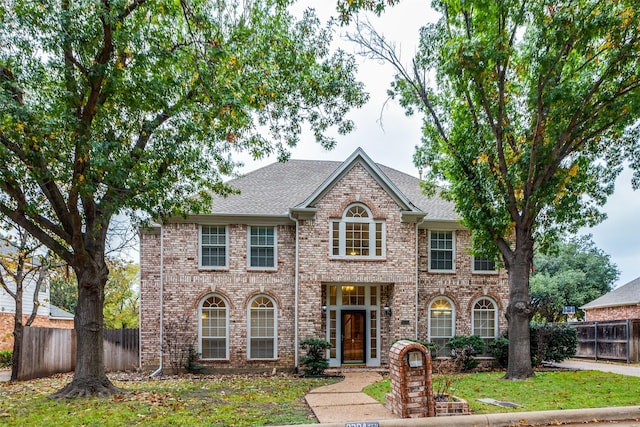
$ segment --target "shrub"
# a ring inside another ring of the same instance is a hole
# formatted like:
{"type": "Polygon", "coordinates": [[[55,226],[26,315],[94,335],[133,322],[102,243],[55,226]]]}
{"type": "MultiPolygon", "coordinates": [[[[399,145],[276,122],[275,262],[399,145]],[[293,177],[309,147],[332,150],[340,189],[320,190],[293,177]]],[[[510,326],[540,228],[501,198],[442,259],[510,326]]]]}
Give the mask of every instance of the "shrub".
{"type": "Polygon", "coordinates": [[[530,328],[531,351],[532,363],[534,366],[538,366],[544,361],[549,361],[560,362],[568,358],[575,356],[578,342],[576,329],[566,324],[538,323],[533,323],[530,328]]]}
{"type": "Polygon", "coordinates": [[[187,372],[192,373],[202,373],[205,371],[205,367],[197,362],[200,358],[201,354],[196,351],[194,345],[190,344],[188,348],[188,353],[185,364],[185,368],[187,372]]]}
{"type": "Polygon", "coordinates": [[[301,365],[304,365],[304,371],[306,376],[319,376],[323,375],[325,370],[329,365],[328,359],[326,357],[326,350],[331,348],[331,343],[325,340],[314,338],[307,338],[300,342],[300,347],[306,351],[306,355],[300,358],[301,365]]]}
{"type": "Polygon", "coordinates": [[[480,354],[484,351],[485,345],[483,339],[477,335],[473,335],[469,336],[456,336],[446,344],[452,349],[452,358],[461,371],[469,371],[475,369],[478,365],[478,361],[473,356],[480,354]]]}
{"type": "Polygon", "coordinates": [[[506,368],[508,363],[508,350],[509,342],[507,338],[504,337],[500,337],[489,343],[489,352],[496,360],[500,367],[506,368]]]}
{"type": "Polygon", "coordinates": [[[0,351],[0,368],[4,368],[13,366],[12,365],[13,359],[12,354],[12,350],[2,350],[4,351],[0,351]]]}
{"type": "MultiPolygon", "coordinates": [[[[565,324],[541,323],[531,323],[530,328],[531,362],[533,366],[540,366],[543,361],[549,361],[560,362],[576,355],[578,341],[577,336],[577,331],[569,325],[565,324]]],[[[509,343],[508,338],[501,337],[489,344],[489,348],[492,355],[497,361],[501,367],[506,368],[508,364],[508,349],[509,343]]]]}

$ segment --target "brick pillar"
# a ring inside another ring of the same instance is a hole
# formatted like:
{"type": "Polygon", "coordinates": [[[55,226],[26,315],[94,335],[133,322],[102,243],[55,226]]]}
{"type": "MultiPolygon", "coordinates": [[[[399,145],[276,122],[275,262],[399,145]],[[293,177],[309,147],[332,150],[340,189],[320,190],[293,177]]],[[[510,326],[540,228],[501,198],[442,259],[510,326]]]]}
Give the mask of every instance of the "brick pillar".
{"type": "Polygon", "coordinates": [[[431,417],[435,416],[435,405],[433,393],[432,374],[432,364],[430,355],[427,349],[421,344],[405,340],[401,340],[395,343],[390,350],[389,357],[389,371],[391,386],[391,391],[386,397],[386,407],[395,414],[403,418],[410,418],[431,417]],[[409,353],[415,353],[414,361],[416,366],[410,366],[409,353]]]}

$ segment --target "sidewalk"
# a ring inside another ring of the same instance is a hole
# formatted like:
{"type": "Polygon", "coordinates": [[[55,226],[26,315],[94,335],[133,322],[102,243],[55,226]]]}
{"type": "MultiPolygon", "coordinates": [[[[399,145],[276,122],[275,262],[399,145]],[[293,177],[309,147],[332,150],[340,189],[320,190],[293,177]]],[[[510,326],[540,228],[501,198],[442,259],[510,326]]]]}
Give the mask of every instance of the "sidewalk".
{"type": "MultiPolygon", "coordinates": [[[[497,413],[493,414],[407,419],[400,419],[375,400],[361,392],[363,388],[383,378],[378,372],[343,372],[345,379],[338,383],[312,390],[305,398],[320,423],[325,427],[361,426],[392,427],[432,426],[445,427],[466,427],[489,426],[498,427],[518,425],[525,426],[545,426],[572,423],[578,424],[611,421],[621,427],[626,426],[640,427],[640,406],[607,408],[587,408],[583,409],[530,412],[497,413]]],[[[549,365],[565,369],[586,370],[597,370],[633,376],[640,376],[640,365],[626,365],[576,360],[572,360],[559,363],[554,363],[549,365]]],[[[300,427],[313,427],[309,425],[300,427]]]]}

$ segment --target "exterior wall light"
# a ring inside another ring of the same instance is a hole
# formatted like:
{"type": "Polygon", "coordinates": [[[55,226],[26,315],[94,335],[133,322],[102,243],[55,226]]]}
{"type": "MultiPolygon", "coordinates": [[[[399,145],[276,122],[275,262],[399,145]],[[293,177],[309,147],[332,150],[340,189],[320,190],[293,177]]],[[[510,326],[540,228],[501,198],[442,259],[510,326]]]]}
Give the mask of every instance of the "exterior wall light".
{"type": "Polygon", "coordinates": [[[384,312],[387,316],[391,316],[392,315],[392,311],[391,307],[387,304],[385,304],[384,309],[383,307],[384,312]]]}
{"type": "Polygon", "coordinates": [[[327,311],[327,306],[328,305],[324,304],[321,306],[322,312],[322,313],[326,313],[327,311]]]}

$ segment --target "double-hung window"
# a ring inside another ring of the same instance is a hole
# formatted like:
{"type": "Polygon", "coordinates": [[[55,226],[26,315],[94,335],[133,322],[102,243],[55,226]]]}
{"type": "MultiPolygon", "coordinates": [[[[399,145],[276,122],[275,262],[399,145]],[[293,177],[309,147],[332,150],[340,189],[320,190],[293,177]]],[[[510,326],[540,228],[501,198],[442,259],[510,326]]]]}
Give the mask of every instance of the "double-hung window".
{"type": "Polygon", "coordinates": [[[386,230],[384,221],[374,219],[370,210],[365,206],[361,204],[355,204],[348,207],[343,214],[342,219],[335,219],[331,221],[330,256],[338,258],[385,258],[385,234],[386,230]]]}
{"type": "Polygon", "coordinates": [[[277,342],[276,307],[272,299],[266,296],[261,295],[254,298],[251,302],[249,308],[248,319],[249,323],[248,328],[248,354],[250,359],[273,359],[277,358],[277,342]]]}
{"type": "Polygon", "coordinates": [[[450,350],[446,345],[455,335],[455,311],[453,303],[446,297],[440,296],[433,300],[429,306],[429,316],[428,327],[429,341],[439,346],[438,356],[448,356],[450,350]]]}
{"type": "Polygon", "coordinates": [[[431,230],[429,234],[429,271],[434,271],[451,272],[455,271],[455,233],[452,231],[435,231],[431,230]]]}
{"type": "Polygon", "coordinates": [[[219,226],[203,225],[200,229],[200,266],[204,268],[225,268],[228,266],[227,261],[227,249],[228,243],[226,226],[219,226]]]}
{"type": "Polygon", "coordinates": [[[200,351],[202,359],[228,359],[228,316],[227,305],[221,297],[214,295],[202,301],[200,307],[200,351]]]}
{"type": "Polygon", "coordinates": [[[276,269],[277,254],[276,239],[277,239],[275,226],[250,226],[248,234],[248,266],[252,269],[276,269]]]}
{"type": "Polygon", "coordinates": [[[473,256],[473,273],[496,273],[497,271],[496,267],[496,263],[493,259],[477,256],[473,256]]]}

